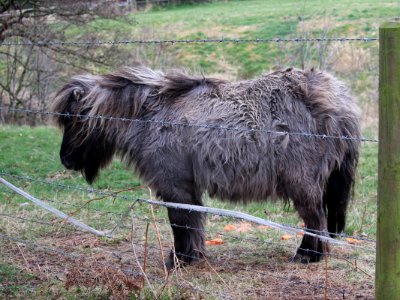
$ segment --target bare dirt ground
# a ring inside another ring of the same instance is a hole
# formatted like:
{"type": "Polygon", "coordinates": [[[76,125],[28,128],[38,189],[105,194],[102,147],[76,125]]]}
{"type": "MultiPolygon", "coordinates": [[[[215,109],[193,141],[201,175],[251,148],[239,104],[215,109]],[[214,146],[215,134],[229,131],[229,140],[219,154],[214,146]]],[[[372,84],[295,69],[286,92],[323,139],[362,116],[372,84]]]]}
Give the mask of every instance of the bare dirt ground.
{"type": "MultiPolygon", "coordinates": [[[[64,298],[57,290],[60,284],[70,291],[79,288],[100,296],[92,299],[103,299],[108,297],[114,299],[131,299],[135,297],[149,299],[157,298],[162,299],[374,299],[373,278],[367,269],[373,267],[374,262],[363,256],[362,259],[349,258],[349,250],[338,248],[332,250],[340,259],[329,256],[322,262],[307,265],[290,262],[293,251],[284,245],[264,246],[241,243],[227,245],[209,246],[209,254],[207,259],[201,262],[174,270],[167,275],[164,271],[161,252],[157,242],[150,242],[146,247],[142,241],[132,241],[129,236],[118,241],[110,241],[84,233],[59,233],[52,236],[43,237],[30,244],[13,241],[5,241],[0,249],[0,253],[4,261],[24,270],[33,276],[28,283],[34,288],[46,282],[53,282],[50,298],[64,298]],[[146,275],[142,275],[141,267],[146,275]]],[[[163,256],[169,255],[169,242],[163,242],[163,256]]]]}

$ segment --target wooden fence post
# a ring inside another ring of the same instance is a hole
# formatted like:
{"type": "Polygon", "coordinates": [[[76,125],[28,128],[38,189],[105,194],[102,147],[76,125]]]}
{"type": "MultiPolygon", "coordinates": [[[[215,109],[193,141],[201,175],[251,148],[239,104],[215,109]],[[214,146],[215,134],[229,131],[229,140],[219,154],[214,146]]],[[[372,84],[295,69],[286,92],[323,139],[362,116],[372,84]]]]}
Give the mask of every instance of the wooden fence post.
{"type": "Polygon", "coordinates": [[[377,240],[375,294],[377,300],[389,300],[400,299],[400,22],[390,22],[381,25],[379,32],[379,131],[378,178],[378,207],[377,230],[377,240]]]}

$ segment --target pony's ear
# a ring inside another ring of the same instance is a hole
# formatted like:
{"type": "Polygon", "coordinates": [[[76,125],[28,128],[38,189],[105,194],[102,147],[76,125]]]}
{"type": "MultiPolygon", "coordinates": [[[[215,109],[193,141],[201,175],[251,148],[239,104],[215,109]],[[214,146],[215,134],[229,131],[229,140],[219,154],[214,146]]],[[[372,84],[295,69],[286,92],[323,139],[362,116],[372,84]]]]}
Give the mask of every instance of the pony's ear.
{"type": "Polygon", "coordinates": [[[73,100],[77,102],[79,102],[83,97],[85,92],[84,92],[83,88],[80,87],[76,87],[73,91],[73,100]]]}
{"type": "Polygon", "coordinates": [[[51,106],[51,111],[55,113],[54,118],[55,123],[61,128],[64,128],[66,123],[66,118],[57,114],[81,114],[82,99],[89,94],[91,90],[95,87],[96,83],[96,77],[89,75],[75,76],[72,81],[62,87],[56,95],[54,100],[51,106]]]}

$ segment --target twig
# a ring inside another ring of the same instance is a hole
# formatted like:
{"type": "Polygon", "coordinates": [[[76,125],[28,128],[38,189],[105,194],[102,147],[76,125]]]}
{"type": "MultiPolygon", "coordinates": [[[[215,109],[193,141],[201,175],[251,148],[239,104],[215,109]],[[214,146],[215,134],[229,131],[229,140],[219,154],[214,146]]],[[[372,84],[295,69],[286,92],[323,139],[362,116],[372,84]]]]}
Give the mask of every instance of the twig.
{"type": "Polygon", "coordinates": [[[84,203],[73,212],[72,211],[71,216],[75,215],[75,214],[86,206],[90,206],[88,205],[92,202],[101,200],[109,197],[113,197],[115,199],[112,201],[115,201],[116,197],[118,194],[126,191],[130,191],[140,189],[145,187],[142,186],[135,186],[137,187],[129,188],[125,189],[116,191],[111,194],[109,194],[99,197],[94,198],[89,200],[84,203]]]}
{"type": "Polygon", "coordinates": [[[225,281],[212,266],[209,262],[207,258],[204,256],[203,258],[209,267],[218,277],[225,285],[227,285],[225,281]]]}
{"type": "MultiPolygon", "coordinates": [[[[148,222],[146,226],[145,237],[144,253],[143,270],[143,271],[146,275],[147,258],[147,253],[148,247],[147,249],[148,243],[148,234],[149,224],[148,222]]],[[[142,285],[144,285],[144,281],[142,279],[142,285]]]]}
{"type": "MultiPolygon", "coordinates": [[[[154,212],[153,205],[150,205],[152,215],[155,229],[156,233],[157,240],[159,244],[161,257],[162,257],[163,267],[164,272],[165,276],[164,280],[167,280],[168,278],[168,271],[166,265],[165,256],[164,258],[163,248],[161,240],[161,238],[156,221],[155,215],[154,212]]],[[[150,199],[152,199],[152,192],[150,188],[147,189],[149,189],[150,199]]]]}
{"type": "Polygon", "coordinates": [[[137,255],[136,252],[135,246],[133,241],[134,241],[133,237],[134,225],[134,220],[132,216],[131,236],[131,245],[136,262],[143,276],[143,277],[146,281],[155,299],[156,297],[156,293],[149,280],[140,263],[137,255]]]}
{"type": "Polygon", "coordinates": [[[121,213],[121,218],[115,222],[115,226],[113,228],[110,232],[110,235],[113,235],[115,231],[118,227],[122,227],[123,226],[123,222],[125,218],[129,216],[135,204],[134,202],[124,214],[121,213]]]}
{"type": "MultiPolygon", "coordinates": [[[[168,286],[168,290],[167,288],[169,298],[172,298],[170,288],[168,284],[169,284],[171,279],[173,278],[175,274],[179,273],[180,279],[182,279],[182,269],[180,266],[180,264],[175,252],[174,246],[172,246],[172,250],[171,252],[173,256],[174,264],[174,268],[168,272],[168,277],[164,282],[159,291],[159,295],[161,296],[164,289],[168,286]]],[[[171,236],[171,239],[173,242],[173,238],[174,240],[171,230],[170,232],[171,236]]]]}
{"type": "Polygon", "coordinates": [[[324,300],[325,300],[329,299],[327,297],[328,281],[328,257],[329,256],[325,255],[325,260],[324,258],[325,264],[325,274],[324,291],[324,300]]]}
{"type": "Polygon", "coordinates": [[[29,264],[18,243],[16,244],[19,250],[19,251],[21,254],[25,262],[27,269],[31,272],[33,271],[31,270],[29,264]]]}
{"type": "Polygon", "coordinates": [[[352,265],[355,269],[360,271],[366,275],[371,278],[372,278],[374,277],[362,269],[358,267],[356,263],[352,263],[351,261],[344,257],[339,257],[339,259],[342,259],[352,265]]]}
{"type": "Polygon", "coordinates": [[[363,228],[366,216],[368,205],[368,200],[370,200],[370,199],[368,196],[365,201],[362,202],[365,202],[364,208],[362,214],[359,230],[359,232],[362,232],[362,228],[363,228]]]}

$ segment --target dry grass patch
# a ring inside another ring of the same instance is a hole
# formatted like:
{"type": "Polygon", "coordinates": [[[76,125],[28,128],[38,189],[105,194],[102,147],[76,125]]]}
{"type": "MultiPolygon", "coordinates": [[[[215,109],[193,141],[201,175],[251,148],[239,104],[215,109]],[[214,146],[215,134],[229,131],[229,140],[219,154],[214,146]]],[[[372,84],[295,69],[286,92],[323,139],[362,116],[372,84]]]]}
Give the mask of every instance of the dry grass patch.
{"type": "Polygon", "coordinates": [[[256,32],[259,26],[255,24],[256,25],[245,25],[232,27],[228,27],[223,25],[215,25],[202,28],[201,27],[191,28],[184,28],[186,24],[177,23],[173,25],[175,29],[174,32],[178,32],[178,36],[183,37],[192,35],[200,33],[205,33],[207,37],[223,38],[236,38],[242,36],[243,34],[256,32]]]}
{"type": "Polygon", "coordinates": [[[348,43],[336,44],[330,49],[331,54],[331,61],[332,69],[336,72],[347,74],[354,72],[359,72],[363,70],[366,65],[370,64],[372,58],[370,49],[361,48],[348,43]]]}
{"type": "MultiPolygon", "coordinates": [[[[83,233],[76,232],[68,234],[57,234],[39,239],[37,243],[60,251],[54,252],[41,248],[29,247],[20,243],[6,242],[0,250],[3,258],[10,263],[18,266],[42,280],[58,280],[68,289],[75,287],[85,288],[89,291],[97,290],[108,295],[114,299],[128,299],[132,294],[152,300],[155,294],[149,293],[150,287],[141,275],[139,265],[147,258],[146,275],[156,295],[170,295],[174,297],[179,294],[182,299],[308,299],[373,299],[374,289],[372,279],[365,269],[373,267],[373,260],[368,261],[364,255],[361,259],[338,259],[328,256],[326,261],[320,263],[307,265],[294,263],[290,261],[295,245],[286,246],[285,242],[278,244],[256,244],[242,241],[235,243],[231,240],[223,245],[210,246],[208,258],[201,262],[174,270],[165,278],[158,243],[154,241],[149,242],[146,252],[142,240],[132,241],[136,245],[137,261],[132,252],[131,241],[128,237],[117,240],[106,240],[83,233]]],[[[355,254],[351,249],[334,247],[333,252],[341,257],[348,257],[355,254]]],[[[163,235],[163,251],[166,257],[169,252],[171,242],[163,235]]]]}

